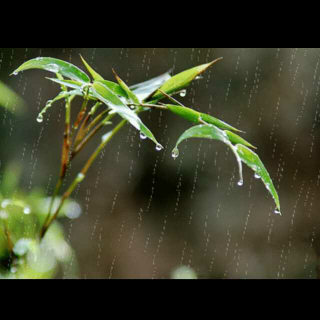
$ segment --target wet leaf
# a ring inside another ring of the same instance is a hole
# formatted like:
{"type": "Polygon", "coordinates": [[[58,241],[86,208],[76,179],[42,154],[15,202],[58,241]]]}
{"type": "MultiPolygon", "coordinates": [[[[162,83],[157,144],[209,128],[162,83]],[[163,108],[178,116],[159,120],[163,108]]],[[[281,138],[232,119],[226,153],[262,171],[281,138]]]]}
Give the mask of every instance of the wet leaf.
{"type": "Polygon", "coordinates": [[[97,81],[98,80],[104,80],[102,76],[101,76],[94,70],[91,67],[85,60],[80,54],[80,56],[82,61],[85,66],[91,75],[93,79],[97,81]]]}
{"type": "Polygon", "coordinates": [[[128,97],[128,96],[126,92],[122,89],[120,85],[114,82],[105,80],[100,80],[95,82],[100,83],[107,87],[115,94],[126,99],[127,101],[128,97]]]}
{"type": "Polygon", "coordinates": [[[93,94],[102,102],[112,109],[124,119],[126,120],[144,135],[154,142],[155,144],[160,145],[157,141],[154,136],[151,132],[142,122],[136,113],[131,110],[119,97],[106,86],[100,82],[94,82],[92,90],[93,94]]]}
{"type": "Polygon", "coordinates": [[[228,130],[241,131],[220,120],[209,115],[202,113],[196,111],[196,110],[182,106],[183,105],[165,105],[171,112],[193,123],[198,124],[203,124],[203,122],[208,123],[206,124],[211,124],[223,130],[228,130]]]}
{"type": "Polygon", "coordinates": [[[149,96],[153,94],[158,89],[167,81],[171,78],[171,70],[168,71],[168,72],[145,82],[134,85],[130,87],[130,88],[141,101],[147,101],[149,96]]]}
{"type": "Polygon", "coordinates": [[[20,72],[31,69],[40,69],[55,73],[58,73],[65,77],[84,83],[90,83],[90,79],[89,76],[77,67],[67,62],[58,59],[52,58],[43,57],[39,58],[33,59],[26,62],[13,72],[13,75],[17,75],[20,72]]]}
{"type": "MultiPolygon", "coordinates": [[[[203,73],[214,64],[223,58],[220,58],[210,63],[198,66],[183,72],[173,77],[163,84],[160,89],[166,93],[168,94],[172,94],[181,90],[185,88],[196,78],[203,73]]],[[[165,97],[164,96],[160,91],[155,92],[152,96],[151,95],[152,100],[159,100],[165,97]]]]}
{"type": "Polygon", "coordinates": [[[113,71],[114,75],[120,86],[126,93],[131,101],[136,104],[139,105],[140,103],[140,101],[133,91],[131,91],[124,81],[120,78],[114,70],[113,71]]]}
{"type": "Polygon", "coordinates": [[[61,85],[65,86],[69,88],[80,90],[83,84],[83,83],[77,81],[71,80],[62,80],[54,78],[47,78],[49,77],[45,78],[61,85]]]}
{"type": "Polygon", "coordinates": [[[260,159],[258,155],[248,148],[242,145],[237,145],[236,148],[239,155],[242,161],[254,171],[261,179],[272,196],[276,204],[279,214],[281,210],[280,206],[280,202],[278,194],[271,179],[269,174],[264,165],[260,159]]]}
{"type": "Polygon", "coordinates": [[[235,145],[237,144],[241,144],[250,148],[257,149],[257,148],[245,140],[241,137],[234,133],[227,130],[225,130],[225,132],[227,135],[231,143],[235,145]]]}
{"type": "Polygon", "coordinates": [[[213,125],[198,125],[200,126],[195,126],[189,129],[183,133],[180,137],[172,154],[175,159],[179,153],[178,146],[185,140],[193,138],[203,138],[207,139],[220,141],[224,143],[230,147],[236,157],[238,163],[240,180],[238,184],[241,185],[243,184],[242,165],[241,159],[237,152],[236,146],[233,146],[226,133],[213,125]]]}

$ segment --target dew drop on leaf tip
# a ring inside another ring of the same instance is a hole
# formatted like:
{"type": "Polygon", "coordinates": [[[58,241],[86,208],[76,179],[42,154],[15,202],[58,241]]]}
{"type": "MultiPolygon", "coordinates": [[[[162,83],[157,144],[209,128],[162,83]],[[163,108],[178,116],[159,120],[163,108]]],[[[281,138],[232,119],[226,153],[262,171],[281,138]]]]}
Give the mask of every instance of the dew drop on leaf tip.
{"type": "Polygon", "coordinates": [[[239,188],[240,187],[243,186],[244,183],[243,180],[240,180],[238,183],[239,188]]]}
{"type": "Polygon", "coordinates": [[[186,97],[187,93],[186,89],[185,91],[184,89],[180,94],[181,97],[186,97]]]}
{"type": "Polygon", "coordinates": [[[148,137],[146,135],[141,132],[140,135],[140,139],[144,140],[148,137]]]}
{"type": "Polygon", "coordinates": [[[163,150],[163,146],[159,144],[156,145],[156,150],[159,151],[163,150]]]}
{"type": "Polygon", "coordinates": [[[175,160],[176,159],[179,157],[179,152],[178,148],[175,148],[172,152],[172,156],[175,160]]]}
{"type": "Polygon", "coordinates": [[[274,212],[276,215],[280,215],[281,217],[281,211],[277,209],[276,208],[274,212]]]}
{"type": "Polygon", "coordinates": [[[43,121],[43,116],[41,115],[40,114],[37,118],[37,122],[40,123],[44,122],[43,121]]]}
{"type": "Polygon", "coordinates": [[[261,179],[261,176],[257,173],[255,173],[254,177],[257,179],[261,179]]]}

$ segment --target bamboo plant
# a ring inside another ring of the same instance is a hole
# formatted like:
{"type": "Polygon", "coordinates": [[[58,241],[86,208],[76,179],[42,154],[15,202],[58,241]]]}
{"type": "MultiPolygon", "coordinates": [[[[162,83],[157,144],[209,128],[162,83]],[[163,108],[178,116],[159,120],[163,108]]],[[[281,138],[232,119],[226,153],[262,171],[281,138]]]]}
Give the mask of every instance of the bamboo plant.
{"type": "Polygon", "coordinates": [[[190,84],[209,68],[222,59],[221,57],[210,63],[198,66],[173,76],[168,72],[148,81],[129,87],[117,74],[113,69],[115,81],[106,80],[99,74],[81,57],[83,63],[91,77],[76,66],[64,61],[53,58],[40,57],[26,62],[12,73],[16,76],[19,72],[31,69],[41,69],[53,73],[56,77],[46,78],[60,85],[61,91],[58,96],[48,102],[36,120],[41,124],[47,111],[56,101],[65,100],[65,126],[60,171],[46,218],[39,232],[39,238],[43,239],[47,231],[57,218],[66,201],[72,194],[75,189],[85,178],[94,161],[123,127],[128,123],[140,132],[141,139],[149,139],[154,142],[158,151],[163,150],[162,146],[141,119],[142,114],[150,109],[159,110],[165,110],[192,123],[192,127],[180,136],[171,154],[175,160],[179,155],[179,146],[184,140],[192,138],[199,138],[217,140],[227,145],[235,155],[239,169],[239,186],[243,185],[242,164],[243,162],[255,172],[255,177],[261,179],[275,202],[276,208],[275,213],[280,214],[280,203],[278,194],[268,172],[257,154],[253,151],[255,147],[238,135],[242,131],[210,115],[198,112],[185,106],[174,97],[179,94],[185,95],[186,89],[190,84]],[[63,183],[71,163],[93,138],[107,126],[114,127],[102,136],[101,142],[76,176],[73,181],[60,196],[63,183]],[[82,97],[82,105],[77,111],[77,116],[75,122],[71,124],[71,115],[74,99],[78,96],[82,97]],[[60,205],[53,211],[53,204],[59,195],[60,205]],[[118,124],[113,126],[113,122],[120,117],[118,124]]]}

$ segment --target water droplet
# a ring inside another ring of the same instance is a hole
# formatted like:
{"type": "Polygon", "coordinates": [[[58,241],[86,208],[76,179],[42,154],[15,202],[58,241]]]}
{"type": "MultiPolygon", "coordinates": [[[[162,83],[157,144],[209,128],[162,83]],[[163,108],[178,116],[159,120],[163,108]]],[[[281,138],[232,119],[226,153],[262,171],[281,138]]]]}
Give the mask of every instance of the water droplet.
{"type": "Polygon", "coordinates": [[[277,209],[275,209],[274,213],[277,215],[281,215],[281,212],[277,209]]]}
{"type": "Polygon", "coordinates": [[[257,179],[261,179],[261,176],[257,173],[255,173],[254,177],[257,179]]]}
{"type": "Polygon", "coordinates": [[[37,121],[38,123],[42,123],[43,121],[43,115],[41,114],[39,114],[38,118],[37,116],[37,121]]]}
{"type": "Polygon", "coordinates": [[[17,73],[16,71],[12,73],[12,75],[17,76],[18,75],[18,71],[17,73]]]}
{"type": "Polygon", "coordinates": [[[55,64],[49,64],[48,66],[47,64],[46,70],[54,73],[58,73],[60,70],[59,66],[55,64]]]}
{"type": "Polygon", "coordinates": [[[23,211],[24,214],[28,215],[32,212],[31,211],[30,207],[25,207],[23,211]]]}
{"type": "Polygon", "coordinates": [[[140,139],[144,140],[148,137],[146,135],[141,132],[140,135],[140,139]]]}
{"type": "Polygon", "coordinates": [[[180,94],[181,97],[186,97],[187,93],[186,89],[185,91],[184,89],[180,94]]]}
{"type": "Polygon", "coordinates": [[[84,180],[85,176],[84,174],[80,173],[79,173],[77,177],[77,179],[78,183],[79,183],[84,180]]]}
{"type": "Polygon", "coordinates": [[[243,186],[244,183],[243,180],[240,180],[238,183],[239,188],[240,187],[243,186]]]}
{"type": "Polygon", "coordinates": [[[172,152],[172,156],[175,160],[176,159],[179,157],[179,152],[178,148],[175,148],[172,152]]]}
{"type": "Polygon", "coordinates": [[[13,275],[14,274],[18,271],[16,267],[12,267],[10,271],[13,275]]]}
{"type": "Polygon", "coordinates": [[[7,199],[6,199],[2,201],[1,206],[2,208],[6,208],[8,206],[12,203],[11,200],[7,199]]]}
{"type": "Polygon", "coordinates": [[[163,146],[159,144],[156,145],[156,150],[159,151],[163,150],[163,146]]]}

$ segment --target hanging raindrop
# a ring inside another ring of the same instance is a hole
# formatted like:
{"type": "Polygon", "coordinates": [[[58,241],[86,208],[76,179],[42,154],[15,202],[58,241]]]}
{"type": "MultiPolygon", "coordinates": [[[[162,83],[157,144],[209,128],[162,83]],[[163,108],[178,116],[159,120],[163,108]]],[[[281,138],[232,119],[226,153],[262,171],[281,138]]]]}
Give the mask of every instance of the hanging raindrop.
{"type": "Polygon", "coordinates": [[[238,183],[239,188],[240,187],[243,186],[244,183],[243,180],[240,180],[238,183]]]}
{"type": "Polygon", "coordinates": [[[255,178],[256,179],[261,179],[261,176],[257,173],[256,172],[254,176],[255,178]]]}
{"type": "Polygon", "coordinates": [[[181,97],[186,97],[187,93],[186,89],[185,91],[184,89],[180,94],[181,97]]]}
{"type": "Polygon", "coordinates": [[[172,152],[172,156],[175,160],[176,159],[179,157],[179,152],[178,148],[175,148],[172,152]]]}
{"type": "Polygon", "coordinates": [[[140,139],[144,140],[148,137],[146,135],[141,132],[140,135],[140,139]]]}
{"type": "Polygon", "coordinates": [[[41,114],[39,114],[38,118],[37,116],[37,121],[38,123],[42,123],[43,121],[43,115],[41,114]]]}
{"type": "Polygon", "coordinates": [[[281,212],[277,209],[275,209],[274,213],[277,215],[281,215],[281,212]]]}
{"type": "Polygon", "coordinates": [[[159,144],[156,145],[156,150],[159,151],[161,151],[163,148],[163,146],[159,144]]]}

